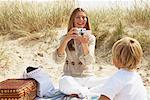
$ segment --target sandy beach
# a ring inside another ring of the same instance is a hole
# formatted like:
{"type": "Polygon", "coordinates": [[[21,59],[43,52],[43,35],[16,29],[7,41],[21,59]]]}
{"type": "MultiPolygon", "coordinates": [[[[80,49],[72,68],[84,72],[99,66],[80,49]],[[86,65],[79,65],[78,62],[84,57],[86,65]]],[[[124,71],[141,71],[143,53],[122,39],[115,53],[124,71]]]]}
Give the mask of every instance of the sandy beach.
{"type": "MultiPolygon", "coordinates": [[[[9,78],[21,78],[23,73],[26,68],[26,67],[30,66],[37,67],[41,66],[45,72],[47,72],[50,76],[54,84],[58,84],[58,81],[62,73],[63,64],[57,65],[52,59],[52,54],[55,49],[56,49],[59,42],[59,39],[62,34],[66,32],[65,31],[64,29],[59,29],[57,39],[53,40],[51,40],[51,37],[45,37],[41,35],[41,33],[34,35],[30,37],[23,37],[19,38],[16,40],[9,40],[9,36],[5,36],[1,37],[0,42],[1,47],[4,49],[5,49],[6,53],[9,58],[9,60],[7,60],[7,66],[4,66],[0,67],[1,72],[0,75],[0,81],[2,81],[9,78]]],[[[93,65],[95,69],[95,73],[97,76],[102,77],[111,76],[117,69],[109,62],[111,58],[109,53],[108,57],[103,57],[101,56],[103,52],[99,49],[96,49],[96,63],[93,65]]],[[[146,58],[148,59],[143,59],[142,66],[139,71],[147,88],[149,95],[150,95],[150,74],[150,69],[148,69],[150,56],[146,58]]],[[[6,62],[4,62],[0,65],[6,65],[6,62]]]]}

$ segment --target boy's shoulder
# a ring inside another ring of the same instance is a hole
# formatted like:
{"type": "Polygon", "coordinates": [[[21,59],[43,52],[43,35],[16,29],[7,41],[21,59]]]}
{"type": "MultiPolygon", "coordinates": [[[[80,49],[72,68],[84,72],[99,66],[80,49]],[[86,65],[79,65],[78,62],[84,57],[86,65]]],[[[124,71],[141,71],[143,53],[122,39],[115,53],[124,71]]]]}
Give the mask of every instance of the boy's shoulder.
{"type": "Polygon", "coordinates": [[[121,69],[120,69],[111,77],[113,77],[122,82],[129,82],[130,80],[130,82],[134,80],[141,79],[140,75],[136,72],[135,71],[133,72],[127,70],[121,69]]]}

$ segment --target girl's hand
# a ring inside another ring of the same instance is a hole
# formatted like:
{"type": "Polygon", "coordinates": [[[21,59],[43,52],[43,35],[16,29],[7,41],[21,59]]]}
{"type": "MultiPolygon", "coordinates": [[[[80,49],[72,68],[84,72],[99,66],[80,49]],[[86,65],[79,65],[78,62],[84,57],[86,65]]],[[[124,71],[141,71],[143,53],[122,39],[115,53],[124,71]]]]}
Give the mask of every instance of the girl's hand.
{"type": "Polygon", "coordinates": [[[89,37],[85,35],[81,36],[77,36],[77,38],[76,39],[80,41],[81,44],[88,44],[89,42],[89,37]]]}
{"type": "Polygon", "coordinates": [[[68,35],[66,35],[64,40],[68,43],[71,39],[76,39],[77,37],[77,28],[73,28],[66,34],[68,35]]]}
{"type": "Polygon", "coordinates": [[[77,38],[78,40],[81,44],[84,56],[85,54],[86,56],[89,52],[88,44],[89,42],[89,37],[85,35],[81,36],[78,36],[77,38]]]}

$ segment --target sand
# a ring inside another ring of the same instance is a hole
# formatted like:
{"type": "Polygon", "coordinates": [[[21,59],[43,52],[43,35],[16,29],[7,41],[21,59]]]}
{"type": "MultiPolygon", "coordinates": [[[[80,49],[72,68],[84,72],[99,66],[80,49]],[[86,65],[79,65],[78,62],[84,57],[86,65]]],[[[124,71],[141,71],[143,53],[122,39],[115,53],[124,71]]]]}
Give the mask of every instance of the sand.
{"type": "MultiPolygon", "coordinates": [[[[9,78],[21,78],[24,71],[28,66],[39,67],[39,66],[43,68],[43,70],[49,74],[54,84],[58,84],[58,81],[62,73],[63,64],[58,65],[53,61],[52,56],[53,51],[55,50],[59,42],[59,39],[62,34],[65,33],[65,30],[59,30],[59,34],[61,35],[58,35],[57,39],[52,40],[50,37],[40,37],[40,35],[34,35],[30,37],[23,37],[13,40],[11,39],[10,41],[9,36],[4,36],[0,38],[0,42],[1,48],[5,50],[5,52],[8,57],[6,60],[8,62],[0,62],[2,63],[0,69],[1,70],[0,77],[0,81],[2,81],[9,78]]],[[[102,77],[111,76],[117,69],[110,63],[106,63],[103,58],[99,57],[100,54],[97,54],[97,59],[96,64],[92,65],[95,67],[95,74],[100,77],[102,77]]],[[[142,66],[144,66],[144,67],[140,69],[139,73],[140,73],[147,88],[149,96],[150,94],[150,72],[149,60],[150,56],[145,59],[144,58],[142,66]]]]}

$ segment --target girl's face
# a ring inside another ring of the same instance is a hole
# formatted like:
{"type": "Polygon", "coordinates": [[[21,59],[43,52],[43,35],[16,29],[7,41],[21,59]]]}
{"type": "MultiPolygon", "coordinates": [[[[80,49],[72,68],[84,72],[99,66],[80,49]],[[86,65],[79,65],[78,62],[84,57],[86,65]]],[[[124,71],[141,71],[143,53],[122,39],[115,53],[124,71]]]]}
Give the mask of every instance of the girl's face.
{"type": "Polygon", "coordinates": [[[81,11],[77,13],[74,20],[74,26],[78,28],[82,28],[85,27],[85,26],[87,22],[87,18],[85,13],[81,11]]]}

